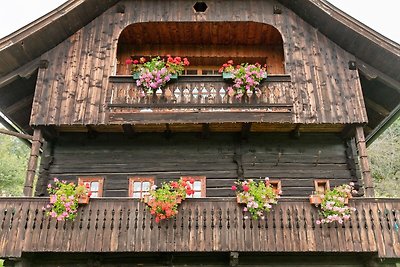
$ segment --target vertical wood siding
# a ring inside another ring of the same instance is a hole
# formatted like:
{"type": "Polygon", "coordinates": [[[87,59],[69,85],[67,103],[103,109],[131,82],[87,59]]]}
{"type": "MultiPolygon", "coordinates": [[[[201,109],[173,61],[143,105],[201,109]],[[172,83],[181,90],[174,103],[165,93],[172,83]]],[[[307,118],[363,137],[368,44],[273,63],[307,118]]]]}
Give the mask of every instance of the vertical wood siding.
{"type": "Polygon", "coordinates": [[[252,21],[273,25],[281,32],[284,44],[285,67],[286,73],[292,76],[294,106],[293,119],[294,123],[353,123],[366,122],[367,118],[359,80],[358,71],[348,70],[348,61],[356,59],[289,10],[283,7],[283,13],[275,16],[272,8],[277,2],[256,0],[244,1],[207,1],[208,9],[205,13],[195,13],[192,8],[193,2],[178,0],[173,1],[143,0],[141,1],[120,1],[125,7],[125,13],[118,13],[116,7],[111,8],[53,49],[44,54],[41,58],[49,60],[49,67],[39,71],[35,96],[32,111],[31,124],[36,125],[53,124],[57,125],[80,124],[107,124],[107,110],[106,96],[109,85],[108,76],[115,74],[117,67],[117,45],[119,35],[124,28],[131,24],[141,22],[200,22],[205,21],[209,22],[252,21]]]}

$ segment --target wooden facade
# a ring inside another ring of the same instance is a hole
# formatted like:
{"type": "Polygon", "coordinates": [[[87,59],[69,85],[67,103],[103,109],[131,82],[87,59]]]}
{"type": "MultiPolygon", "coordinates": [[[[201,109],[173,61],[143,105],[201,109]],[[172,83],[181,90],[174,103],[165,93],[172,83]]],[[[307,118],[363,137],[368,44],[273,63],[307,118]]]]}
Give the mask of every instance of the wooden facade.
{"type": "Polygon", "coordinates": [[[207,180],[206,197],[219,197],[234,196],[231,187],[239,177],[255,178],[268,176],[281,181],[283,188],[283,196],[308,196],[314,189],[314,179],[327,178],[331,179],[332,186],[352,182],[359,183],[360,177],[358,167],[352,165],[356,151],[352,150],[351,145],[344,142],[334,134],[305,134],[299,139],[293,139],[277,134],[265,134],[257,133],[251,134],[247,140],[243,140],[236,134],[213,134],[206,138],[199,135],[187,133],[172,134],[168,139],[163,133],[143,133],[132,138],[115,134],[101,135],[91,140],[76,133],[61,136],[48,157],[52,159],[42,176],[42,184],[36,195],[43,195],[47,184],[54,177],[65,180],[77,182],[77,176],[100,176],[105,178],[103,197],[128,197],[128,178],[134,176],[154,176],[158,184],[162,182],[178,178],[182,176],[205,176],[207,180]]]}
{"type": "Polygon", "coordinates": [[[371,62],[363,51],[387,49],[388,43],[377,49],[375,41],[363,27],[355,35],[361,50],[355,52],[347,40],[354,36],[345,30],[343,38],[322,22],[341,18],[334,9],[324,9],[326,2],[321,0],[296,1],[276,0],[222,1],[98,0],[70,0],[64,6],[47,28],[39,28],[25,37],[35,45],[22,47],[27,59],[17,56],[20,47],[0,41],[0,70],[0,110],[24,131],[35,133],[25,191],[26,197],[31,195],[38,154],[42,151],[34,198],[0,198],[0,258],[5,258],[7,266],[198,266],[200,262],[205,266],[394,266],[400,257],[399,230],[399,200],[374,199],[373,184],[367,156],[365,133],[379,131],[382,123],[395,117],[400,95],[393,92],[399,83],[394,72],[371,62]],[[138,197],[143,195],[144,187],[181,178],[196,177],[198,199],[188,199],[180,206],[177,218],[156,223],[138,197]],[[191,64],[184,74],[152,93],[144,94],[136,84],[125,61],[129,58],[165,56],[169,54],[188,58],[191,64]],[[80,207],[77,219],[72,222],[59,222],[46,216],[42,209],[47,203],[47,185],[54,177],[71,182],[84,182],[93,187],[94,197],[88,206],[80,207]],[[263,220],[245,219],[241,207],[233,201],[232,186],[237,179],[270,177],[282,191],[282,197],[263,220]],[[354,182],[358,193],[349,205],[358,209],[345,224],[317,225],[318,212],[306,199],[321,182],[325,188],[354,182]],[[237,98],[227,95],[231,80],[224,80],[216,70],[230,58],[236,63],[261,63],[267,65],[268,76],[261,82],[260,89],[237,98]],[[36,46],[44,40],[34,36],[52,32],[55,36],[45,51],[36,46]],[[330,14],[314,17],[316,7],[330,14]],[[392,98],[380,101],[381,94],[392,98]]]}
{"type": "MultiPolygon", "coordinates": [[[[177,25],[192,22],[199,30],[199,34],[204,31],[212,37],[219,35],[218,27],[224,24],[233,29],[246,27],[241,24],[246,23],[254,28],[270,25],[279,31],[283,40],[284,68],[285,73],[291,76],[290,93],[293,106],[292,123],[318,124],[325,123],[366,123],[367,119],[359,78],[357,70],[349,70],[349,61],[354,61],[355,57],[348,53],[297,16],[291,10],[284,8],[282,14],[273,14],[273,6],[279,3],[272,1],[232,1],[210,2],[206,13],[195,13],[192,8],[193,3],[184,1],[172,4],[158,1],[127,1],[119,3],[124,6],[124,13],[117,12],[117,8],[111,8],[53,49],[44,54],[41,58],[49,62],[48,67],[39,71],[31,118],[31,125],[86,125],[119,124],[124,123],[109,118],[107,95],[113,88],[109,77],[116,74],[119,66],[125,62],[117,62],[118,41],[123,30],[135,23],[153,23],[172,32],[178,27],[185,28],[177,25]]],[[[261,36],[262,31],[248,31],[249,36],[245,36],[245,31],[240,31],[235,39],[243,40],[252,36],[253,43],[257,45],[257,35],[261,36]]],[[[179,40],[192,40],[191,33],[186,31],[177,36],[179,40]]],[[[174,43],[171,38],[159,38],[168,45],[174,43]]],[[[151,40],[156,39],[150,30],[146,36],[151,40]]],[[[204,39],[198,38],[199,45],[204,45],[204,39]]],[[[277,67],[273,73],[283,70],[277,67]]],[[[136,47],[132,39],[132,50],[136,47]]],[[[212,56],[214,52],[210,50],[208,56],[212,56]]],[[[120,47],[124,51],[125,43],[120,47]]],[[[239,42],[228,38],[234,43],[239,42]]],[[[161,50],[155,49],[154,53],[161,50]]]]}

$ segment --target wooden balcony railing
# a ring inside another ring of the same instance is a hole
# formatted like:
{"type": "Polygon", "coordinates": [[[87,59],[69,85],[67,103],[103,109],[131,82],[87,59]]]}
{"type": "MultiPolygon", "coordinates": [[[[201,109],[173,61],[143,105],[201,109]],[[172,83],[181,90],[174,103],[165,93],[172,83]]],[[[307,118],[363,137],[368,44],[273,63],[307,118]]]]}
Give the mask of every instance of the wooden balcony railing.
{"type": "Polygon", "coordinates": [[[231,198],[190,199],[183,202],[176,218],[156,224],[144,203],[131,199],[92,199],[88,205],[80,207],[78,216],[75,221],[59,222],[46,216],[42,209],[49,201],[44,198],[1,198],[0,203],[0,257],[20,257],[22,252],[146,252],[191,251],[204,252],[208,251],[269,252],[355,252],[378,253],[378,257],[387,258],[400,257],[400,235],[399,231],[400,215],[400,199],[353,199],[349,204],[357,209],[345,224],[318,225],[314,222],[318,217],[318,210],[305,199],[282,199],[264,219],[255,220],[245,219],[240,206],[231,198]]]}
{"type": "MultiPolygon", "coordinates": [[[[145,94],[141,89],[137,87],[135,82],[131,76],[114,76],[110,77],[110,84],[108,92],[108,107],[110,111],[110,121],[129,121],[126,116],[120,114],[129,114],[132,120],[133,114],[145,114],[151,118],[151,114],[168,114],[177,113],[181,114],[196,113],[224,113],[222,112],[237,113],[276,113],[275,116],[270,116],[267,121],[277,121],[277,114],[285,114],[278,117],[278,121],[290,122],[293,105],[293,96],[290,76],[286,75],[269,76],[260,86],[260,91],[247,94],[240,98],[228,95],[228,88],[232,83],[223,80],[221,76],[181,76],[178,80],[169,82],[163,89],[159,89],[150,94],[145,94]]],[[[194,122],[209,122],[206,115],[202,121],[197,121],[191,117],[187,120],[194,122]]],[[[248,122],[252,121],[251,116],[246,116],[248,122]]],[[[265,121],[256,116],[255,121],[265,121]]],[[[166,120],[171,119],[166,116],[166,120]]]]}

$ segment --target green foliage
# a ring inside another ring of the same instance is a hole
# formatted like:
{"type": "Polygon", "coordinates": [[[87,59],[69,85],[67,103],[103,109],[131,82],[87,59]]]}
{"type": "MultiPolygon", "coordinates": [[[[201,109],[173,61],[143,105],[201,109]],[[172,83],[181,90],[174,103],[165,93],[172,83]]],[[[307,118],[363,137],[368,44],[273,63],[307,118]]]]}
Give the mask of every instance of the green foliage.
{"type": "Polygon", "coordinates": [[[50,196],[50,204],[46,208],[50,210],[46,214],[58,220],[73,220],[77,217],[78,199],[81,196],[89,194],[88,189],[83,185],[76,185],[73,183],[68,183],[65,181],[60,181],[56,178],[54,178],[54,187],[52,187],[50,183],[48,186],[48,192],[50,196]]]}
{"type": "Polygon", "coordinates": [[[244,181],[238,181],[234,183],[238,186],[233,186],[232,190],[236,191],[237,198],[240,203],[245,203],[246,205],[243,209],[244,212],[249,212],[253,219],[264,218],[265,213],[268,213],[272,207],[271,203],[272,204],[277,204],[277,200],[281,192],[276,192],[272,186],[269,182],[269,178],[266,176],[265,181],[261,181],[257,182],[252,179],[248,179],[244,181]]]}
{"type": "Polygon", "coordinates": [[[384,132],[374,143],[369,146],[368,151],[371,164],[372,174],[374,178],[376,194],[377,196],[394,197],[400,197],[400,187],[399,183],[400,177],[400,119],[399,119],[384,132]]]}
{"type": "Polygon", "coordinates": [[[0,196],[21,196],[26,173],[26,167],[29,155],[29,148],[17,138],[1,134],[0,135],[0,196]]]}

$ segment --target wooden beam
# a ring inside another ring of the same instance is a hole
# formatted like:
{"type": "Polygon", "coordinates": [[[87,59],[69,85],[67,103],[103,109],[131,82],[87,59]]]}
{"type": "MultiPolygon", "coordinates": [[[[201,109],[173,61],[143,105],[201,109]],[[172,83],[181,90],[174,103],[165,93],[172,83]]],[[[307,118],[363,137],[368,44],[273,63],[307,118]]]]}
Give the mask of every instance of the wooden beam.
{"type": "Polygon", "coordinates": [[[237,266],[238,266],[239,261],[238,257],[239,259],[239,253],[237,252],[230,252],[230,266],[234,267],[237,266]]]}
{"type": "Polygon", "coordinates": [[[248,123],[242,123],[241,136],[242,139],[248,139],[249,134],[251,129],[252,123],[250,122],[246,122],[248,123]]]}
{"type": "Polygon", "coordinates": [[[11,83],[17,79],[21,77],[24,78],[28,78],[38,69],[40,61],[40,58],[36,58],[38,59],[33,60],[14,71],[8,74],[0,79],[0,88],[1,88],[11,83]]]}
{"type": "Polygon", "coordinates": [[[400,92],[400,82],[397,81],[383,73],[371,66],[367,64],[359,59],[357,59],[357,68],[358,66],[360,72],[368,78],[366,79],[377,79],[381,81],[384,84],[400,92]]]}
{"type": "Polygon", "coordinates": [[[364,99],[367,106],[371,108],[384,117],[388,116],[390,113],[390,111],[385,108],[372,100],[366,97],[364,99]]]}
{"type": "Polygon", "coordinates": [[[24,196],[29,197],[33,196],[33,185],[37,167],[39,155],[40,155],[40,151],[42,144],[42,137],[41,130],[39,129],[34,129],[34,133],[33,134],[31,151],[29,159],[28,164],[25,182],[24,188],[23,190],[24,196]]]}
{"type": "Polygon", "coordinates": [[[358,152],[360,166],[362,177],[364,182],[365,194],[368,197],[374,197],[374,192],[372,175],[371,174],[370,167],[367,154],[366,143],[364,135],[363,127],[357,125],[356,130],[356,136],[355,134],[357,148],[358,152]]]}
{"type": "Polygon", "coordinates": [[[367,146],[372,143],[375,139],[379,137],[382,132],[384,131],[394,122],[400,117],[400,104],[393,110],[392,110],[390,114],[380,122],[380,124],[375,127],[374,128],[372,132],[368,135],[366,140],[367,142],[367,146]]]}
{"type": "Polygon", "coordinates": [[[353,124],[347,124],[343,129],[341,133],[340,134],[341,138],[344,139],[348,139],[352,138],[355,134],[355,125],[353,124]]]}
{"type": "Polygon", "coordinates": [[[20,138],[29,140],[33,140],[33,136],[26,134],[16,132],[4,129],[1,129],[0,127],[0,134],[4,134],[17,137],[20,138]]]}
{"type": "Polygon", "coordinates": [[[130,136],[136,135],[135,134],[135,130],[134,125],[128,124],[123,124],[122,127],[125,135],[126,134],[130,136]]]}
{"type": "Polygon", "coordinates": [[[296,124],[295,128],[290,134],[291,137],[296,139],[300,138],[300,130],[301,124],[296,124]]]}
{"type": "Polygon", "coordinates": [[[29,95],[23,98],[4,109],[4,113],[8,115],[9,116],[14,113],[16,113],[18,112],[25,107],[29,106],[29,108],[32,104],[34,95],[32,94],[33,95],[29,95]]]}
{"type": "Polygon", "coordinates": [[[202,138],[208,138],[210,135],[210,125],[207,123],[203,123],[202,126],[202,138]]]}

